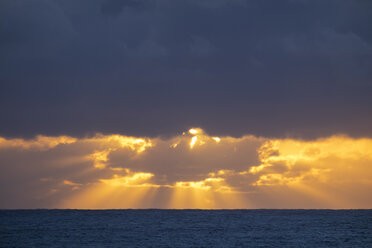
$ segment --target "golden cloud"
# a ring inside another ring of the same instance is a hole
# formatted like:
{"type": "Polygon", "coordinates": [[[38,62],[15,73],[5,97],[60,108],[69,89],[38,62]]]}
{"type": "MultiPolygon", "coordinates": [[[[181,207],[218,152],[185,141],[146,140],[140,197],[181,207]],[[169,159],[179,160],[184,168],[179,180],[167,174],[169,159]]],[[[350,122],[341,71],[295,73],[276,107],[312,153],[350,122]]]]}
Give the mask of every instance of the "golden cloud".
{"type": "Polygon", "coordinates": [[[37,136],[34,140],[0,138],[0,164],[1,180],[5,186],[0,190],[1,208],[40,207],[75,208],[145,208],[149,207],[168,208],[372,208],[372,201],[369,196],[372,192],[372,139],[366,138],[356,139],[340,135],[313,140],[279,139],[270,139],[249,135],[238,138],[210,136],[199,128],[193,128],[180,135],[166,139],[161,138],[130,137],[119,135],[98,135],[87,138],[77,138],[65,136],[55,137],[37,136]]]}

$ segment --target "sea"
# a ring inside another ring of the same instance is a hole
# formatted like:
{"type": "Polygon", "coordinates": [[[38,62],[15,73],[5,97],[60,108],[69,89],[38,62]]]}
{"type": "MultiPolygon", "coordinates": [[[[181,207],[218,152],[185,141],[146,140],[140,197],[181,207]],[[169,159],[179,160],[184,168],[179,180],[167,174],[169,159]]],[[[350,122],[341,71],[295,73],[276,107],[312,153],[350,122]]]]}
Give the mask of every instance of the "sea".
{"type": "Polygon", "coordinates": [[[152,247],[156,248],[169,247],[292,247],[372,247],[372,210],[227,210],[168,210],[148,209],[146,210],[0,210],[0,247],[152,247]]]}

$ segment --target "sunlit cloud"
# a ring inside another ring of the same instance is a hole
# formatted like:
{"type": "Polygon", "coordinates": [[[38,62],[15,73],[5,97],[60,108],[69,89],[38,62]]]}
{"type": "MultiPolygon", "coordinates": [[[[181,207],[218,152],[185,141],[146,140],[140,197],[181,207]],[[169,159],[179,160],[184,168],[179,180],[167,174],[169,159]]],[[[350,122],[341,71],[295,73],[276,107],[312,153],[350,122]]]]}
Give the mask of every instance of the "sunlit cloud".
{"type": "Polygon", "coordinates": [[[26,150],[28,149],[41,150],[46,150],[54,148],[59,145],[62,144],[69,144],[73,143],[77,141],[77,139],[72,137],[66,136],[50,137],[39,135],[36,138],[28,140],[20,139],[6,139],[2,137],[0,137],[0,149],[14,148],[18,148],[26,150]]]}
{"type": "Polygon", "coordinates": [[[189,133],[194,135],[200,132],[200,129],[193,128],[189,130],[189,133]]]}
{"type": "Polygon", "coordinates": [[[133,173],[132,175],[124,176],[119,176],[115,174],[112,179],[100,179],[100,181],[108,185],[115,186],[133,187],[146,186],[154,186],[146,184],[147,181],[154,176],[152,173],[145,173],[141,172],[143,173],[133,173]]]}
{"type": "Polygon", "coordinates": [[[200,128],[192,128],[176,136],[168,138],[129,137],[120,135],[98,135],[86,138],[77,138],[65,136],[55,137],[38,136],[33,139],[12,139],[0,138],[0,178],[4,186],[0,191],[1,207],[9,208],[30,207],[83,208],[273,208],[372,208],[372,201],[369,196],[372,192],[372,139],[366,138],[356,139],[341,135],[322,138],[316,140],[272,139],[247,135],[239,138],[211,136],[200,128]]]}

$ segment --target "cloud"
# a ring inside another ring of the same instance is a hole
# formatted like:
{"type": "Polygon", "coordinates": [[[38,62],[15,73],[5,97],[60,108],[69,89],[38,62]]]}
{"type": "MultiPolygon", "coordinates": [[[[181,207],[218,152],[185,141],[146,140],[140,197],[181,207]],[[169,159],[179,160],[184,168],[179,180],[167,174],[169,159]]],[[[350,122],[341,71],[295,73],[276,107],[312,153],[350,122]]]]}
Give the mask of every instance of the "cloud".
{"type": "Polygon", "coordinates": [[[369,113],[371,102],[370,65],[372,61],[369,3],[365,1],[239,1],[211,0],[195,1],[169,0],[151,1],[131,0],[127,1],[105,0],[79,1],[7,0],[0,3],[0,98],[0,134],[5,137],[19,137],[28,138],[40,134],[51,136],[67,135],[81,137],[98,133],[111,134],[116,133],[135,136],[175,136],[177,132],[190,126],[202,126],[214,135],[241,137],[246,133],[268,137],[316,138],[341,133],[354,137],[371,136],[372,117],[369,113]]]}
{"type": "Polygon", "coordinates": [[[165,138],[132,137],[119,135],[100,135],[84,138],[62,137],[38,137],[34,140],[0,138],[0,177],[1,185],[0,196],[1,208],[245,208],[370,208],[372,203],[369,199],[371,188],[372,140],[368,138],[357,139],[339,135],[320,139],[306,141],[297,139],[272,139],[246,135],[240,138],[225,136],[217,137],[209,135],[199,128],[195,128],[176,136],[165,138]]]}
{"type": "Polygon", "coordinates": [[[0,150],[1,148],[5,149],[18,148],[26,150],[48,150],[53,148],[59,145],[60,144],[68,144],[75,143],[77,139],[75,138],[70,137],[66,136],[52,137],[43,136],[39,135],[34,139],[29,140],[19,139],[6,139],[2,137],[0,137],[0,150]]]}
{"type": "Polygon", "coordinates": [[[134,0],[126,0],[122,1],[118,0],[110,0],[103,2],[101,6],[101,10],[103,14],[118,15],[122,12],[124,8],[131,8],[137,10],[142,10],[146,9],[147,3],[150,1],[134,0]]]}

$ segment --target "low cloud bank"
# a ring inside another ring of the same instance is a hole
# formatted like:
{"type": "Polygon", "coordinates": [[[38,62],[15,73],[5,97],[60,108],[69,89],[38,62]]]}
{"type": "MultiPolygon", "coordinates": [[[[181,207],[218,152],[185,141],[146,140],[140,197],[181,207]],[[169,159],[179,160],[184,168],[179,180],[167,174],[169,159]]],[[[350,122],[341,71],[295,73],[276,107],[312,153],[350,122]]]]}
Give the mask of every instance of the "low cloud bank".
{"type": "Polygon", "coordinates": [[[208,136],[202,129],[194,128],[177,136],[169,138],[160,138],[130,137],[118,135],[97,135],[91,138],[55,137],[39,136],[33,139],[10,139],[0,138],[0,178],[1,183],[0,196],[0,208],[147,208],[151,207],[166,208],[372,208],[370,196],[372,187],[372,139],[367,138],[357,139],[344,136],[335,136],[309,141],[290,139],[271,139],[247,135],[240,138],[208,136]]]}

